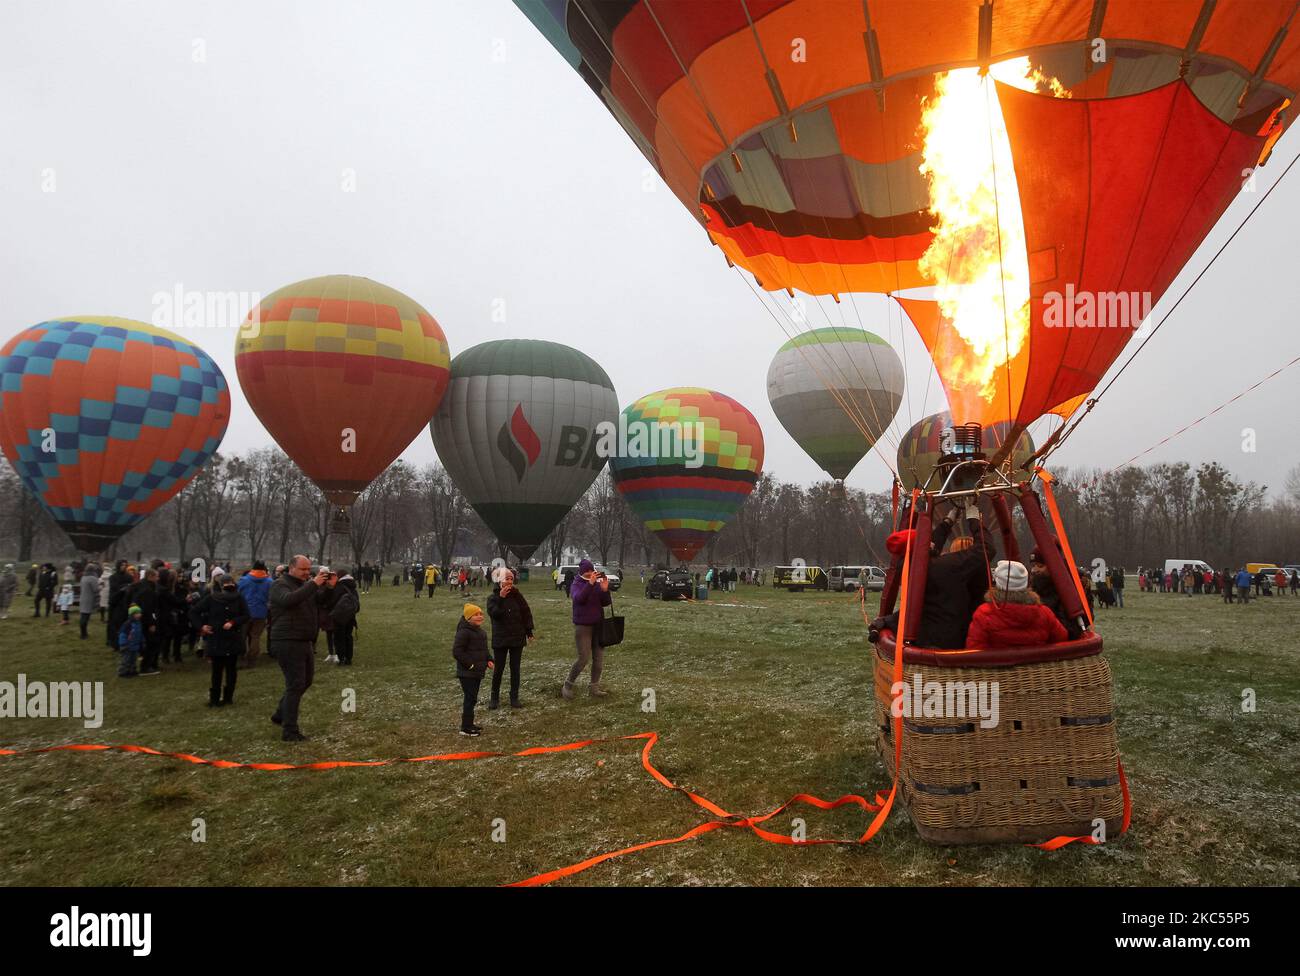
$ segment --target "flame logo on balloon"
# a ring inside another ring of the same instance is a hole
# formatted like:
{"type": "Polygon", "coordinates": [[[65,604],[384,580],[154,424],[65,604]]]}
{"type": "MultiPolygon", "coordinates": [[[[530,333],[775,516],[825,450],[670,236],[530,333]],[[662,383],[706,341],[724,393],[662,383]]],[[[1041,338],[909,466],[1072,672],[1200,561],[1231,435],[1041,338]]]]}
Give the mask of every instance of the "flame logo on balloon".
{"type": "Polygon", "coordinates": [[[498,449],[514,471],[517,481],[521,481],[529,468],[537,461],[541,451],[541,443],[539,437],[526,418],[522,409],[522,404],[517,404],[508,422],[502,424],[497,437],[498,449]]]}

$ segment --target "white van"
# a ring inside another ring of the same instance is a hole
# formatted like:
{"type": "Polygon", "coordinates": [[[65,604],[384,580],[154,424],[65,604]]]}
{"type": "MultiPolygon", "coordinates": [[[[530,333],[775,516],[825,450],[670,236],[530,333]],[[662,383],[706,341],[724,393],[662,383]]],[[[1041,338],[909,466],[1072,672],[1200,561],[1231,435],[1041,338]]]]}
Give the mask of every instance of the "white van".
{"type": "Polygon", "coordinates": [[[1207,571],[1213,571],[1213,567],[1202,559],[1167,559],[1165,563],[1165,573],[1171,574],[1176,573],[1181,573],[1185,567],[1190,566],[1194,572],[1202,574],[1207,571]]]}

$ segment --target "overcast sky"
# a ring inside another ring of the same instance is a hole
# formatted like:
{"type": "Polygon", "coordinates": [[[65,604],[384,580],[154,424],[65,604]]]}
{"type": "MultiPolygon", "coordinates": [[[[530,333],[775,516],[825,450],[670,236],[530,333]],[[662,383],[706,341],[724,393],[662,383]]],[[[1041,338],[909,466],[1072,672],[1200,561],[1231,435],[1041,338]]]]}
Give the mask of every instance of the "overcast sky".
{"type": "MultiPolygon", "coordinates": [[[[253,2],[0,0],[0,268],[4,283],[0,343],[35,322],[71,314],[110,314],[150,321],[155,293],[175,290],[267,293],[299,279],[336,272],[369,276],[409,294],[439,319],[454,354],[482,341],[506,336],[551,339],[579,347],[605,366],[623,404],[664,386],[703,385],[736,397],[756,415],[765,431],[768,471],[806,483],[822,475],[778,424],[766,401],[766,365],[786,336],[695,221],[665,187],[590,90],[508,0],[257,0],[253,2]],[[505,301],[506,322],[491,319],[498,301],[505,301]],[[355,173],[355,192],[343,191],[348,172],[355,173]]],[[[1300,354],[1294,279],[1300,266],[1300,173],[1297,166],[1055,459],[1055,465],[1118,466],[1300,354]]],[[[1240,476],[1280,489],[1287,470],[1300,461],[1300,365],[1141,460],[1220,460],[1240,476]],[[1256,451],[1242,451],[1242,430],[1256,431],[1256,451]]],[[[944,406],[920,339],[877,297],[858,300],[866,326],[905,350],[910,379],[898,430],[944,406]]],[[[237,388],[233,328],[179,330],[213,355],[231,384],[233,416],[223,449],[233,453],[270,442],[237,388]]],[[[1256,200],[1239,197],[1166,297],[1175,298],[1256,200]]],[[[1257,183],[1262,194],[1300,148],[1299,125],[1281,141],[1257,183]]],[[[869,490],[887,487],[888,469],[873,455],[859,465],[848,483],[869,490]]],[[[424,431],[403,456],[423,464],[436,456],[424,431]]]]}

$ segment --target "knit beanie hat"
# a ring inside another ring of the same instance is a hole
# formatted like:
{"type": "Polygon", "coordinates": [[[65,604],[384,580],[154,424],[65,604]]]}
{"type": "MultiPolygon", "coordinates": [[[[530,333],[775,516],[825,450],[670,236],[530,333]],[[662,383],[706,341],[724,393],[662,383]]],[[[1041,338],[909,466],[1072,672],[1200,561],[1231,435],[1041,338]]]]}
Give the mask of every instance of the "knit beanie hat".
{"type": "Polygon", "coordinates": [[[477,605],[470,603],[466,603],[463,608],[463,618],[468,621],[475,615],[483,613],[482,609],[477,605]]]}
{"type": "Polygon", "coordinates": [[[886,549],[891,555],[902,556],[907,548],[911,545],[915,535],[915,530],[908,529],[895,532],[889,535],[886,541],[886,549]]]}
{"type": "Polygon", "coordinates": [[[583,558],[579,564],[579,573],[584,574],[594,570],[594,564],[588,559],[583,558]]]}
{"type": "Polygon", "coordinates": [[[128,616],[133,616],[137,614],[142,614],[142,609],[137,605],[131,605],[128,610],[128,616]]]}
{"type": "Polygon", "coordinates": [[[1021,562],[1002,560],[995,565],[992,574],[994,585],[999,589],[1010,591],[1025,590],[1028,584],[1028,572],[1021,562]]]}

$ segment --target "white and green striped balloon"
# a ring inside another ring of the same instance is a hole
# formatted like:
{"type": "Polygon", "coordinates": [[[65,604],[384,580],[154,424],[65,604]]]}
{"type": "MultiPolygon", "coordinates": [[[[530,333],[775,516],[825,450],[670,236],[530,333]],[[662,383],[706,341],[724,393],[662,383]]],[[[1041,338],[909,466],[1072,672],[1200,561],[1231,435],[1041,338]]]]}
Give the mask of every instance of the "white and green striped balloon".
{"type": "Polygon", "coordinates": [[[901,403],[904,386],[904,368],[896,353],[883,339],[862,329],[831,327],[802,332],[784,344],[772,360],[767,377],[768,398],[780,423],[805,452],[832,477],[843,481],[883,434],[901,403]],[[850,404],[853,416],[844,408],[850,404]]]}

